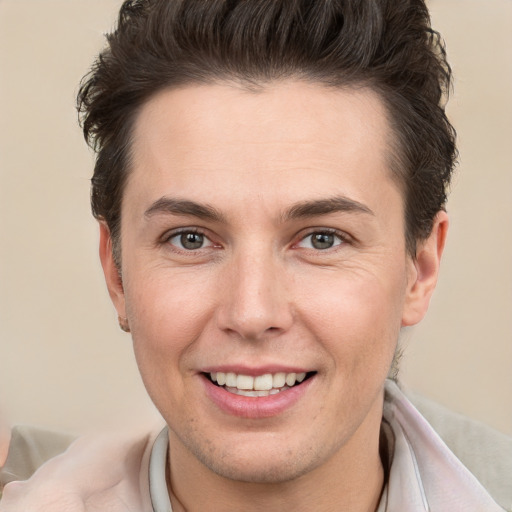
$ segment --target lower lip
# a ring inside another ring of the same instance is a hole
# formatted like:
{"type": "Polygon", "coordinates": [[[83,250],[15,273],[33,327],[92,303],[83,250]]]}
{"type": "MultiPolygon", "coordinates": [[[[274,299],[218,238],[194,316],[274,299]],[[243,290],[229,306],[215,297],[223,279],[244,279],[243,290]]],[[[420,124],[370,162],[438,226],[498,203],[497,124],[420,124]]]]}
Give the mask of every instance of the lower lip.
{"type": "Polygon", "coordinates": [[[206,376],[202,375],[208,397],[223,411],[231,415],[249,419],[267,418],[279,415],[297,403],[306,393],[315,377],[311,377],[300,384],[276,394],[263,397],[248,397],[231,393],[223,388],[212,383],[206,376]]]}

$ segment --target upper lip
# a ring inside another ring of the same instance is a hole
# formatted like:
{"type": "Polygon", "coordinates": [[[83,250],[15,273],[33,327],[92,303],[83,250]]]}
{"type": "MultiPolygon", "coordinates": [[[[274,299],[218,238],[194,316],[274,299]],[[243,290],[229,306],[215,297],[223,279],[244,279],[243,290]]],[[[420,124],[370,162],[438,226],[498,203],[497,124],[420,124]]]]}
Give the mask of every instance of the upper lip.
{"type": "Polygon", "coordinates": [[[225,364],[221,365],[209,366],[201,370],[201,373],[213,373],[217,372],[241,374],[251,376],[257,376],[266,374],[287,373],[307,373],[315,370],[306,367],[277,364],[257,367],[250,367],[246,365],[240,365],[225,364]]]}

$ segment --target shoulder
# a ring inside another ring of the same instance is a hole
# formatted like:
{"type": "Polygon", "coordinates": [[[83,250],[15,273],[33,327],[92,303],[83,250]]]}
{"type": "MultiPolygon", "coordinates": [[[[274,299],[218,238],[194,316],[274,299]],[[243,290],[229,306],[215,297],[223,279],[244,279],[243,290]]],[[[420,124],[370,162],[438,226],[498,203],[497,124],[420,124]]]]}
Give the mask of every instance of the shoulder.
{"type": "Polygon", "coordinates": [[[25,425],[15,426],[10,430],[6,457],[0,468],[0,486],[14,480],[26,480],[43,464],[48,460],[57,455],[65,451],[73,441],[74,437],[68,434],[25,425]]]}
{"type": "Polygon", "coordinates": [[[72,443],[66,451],[44,463],[27,481],[16,481],[6,485],[0,506],[0,512],[15,512],[52,510],[52,512],[92,512],[108,510],[114,512],[140,512],[151,510],[148,479],[149,454],[157,431],[149,433],[115,433],[85,436],[72,443]]]}
{"type": "Polygon", "coordinates": [[[452,411],[420,395],[412,393],[405,393],[416,408],[429,423],[454,454],[484,486],[497,502],[512,508],[512,438],[495,430],[488,426],[452,411]]]}

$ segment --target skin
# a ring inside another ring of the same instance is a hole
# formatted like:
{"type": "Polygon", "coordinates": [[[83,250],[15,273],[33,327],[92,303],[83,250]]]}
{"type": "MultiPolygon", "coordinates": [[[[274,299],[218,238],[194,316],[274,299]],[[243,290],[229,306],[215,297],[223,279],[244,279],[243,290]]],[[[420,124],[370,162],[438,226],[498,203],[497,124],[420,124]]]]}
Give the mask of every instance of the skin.
{"type": "Polygon", "coordinates": [[[229,84],[193,86],[158,93],[142,109],[135,124],[132,167],[123,198],[121,231],[122,281],[112,256],[112,245],[107,226],[101,225],[100,253],[109,291],[119,315],[129,321],[137,360],[147,390],[170,427],[170,483],[174,510],[248,510],[252,511],[286,509],[375,511],[383,487],[383,471],[378,449],[384,383],[390,367],[401,327],[419,322],[425,313],[436,281],[448,223],[445,212],[438,213],[430,238],[420,243],[414,260],[405,249],[403,199],[387,165],[390,131],[382,101],[370,90],[337,90],[300,82],[267,84],[257,93],[229,84]],[[239,417],[221,410],[205,392],[204,370],[225,365],[256,373],[263,368],[289,366],[316,372],[296,401],[278,414],[260,418],[239,417]],[[193,250],[183,248],[178,230],[203,234],[204,246],[193,250]],[[200,215],[175,200],[186,200],[216,211],[216,217],[200,215]],[[312,245],[312,233],[327,233],[333,246],[322,250],[312,245]],[[344,206],[332,209],[332,198],[344,198],[344,206]]]}

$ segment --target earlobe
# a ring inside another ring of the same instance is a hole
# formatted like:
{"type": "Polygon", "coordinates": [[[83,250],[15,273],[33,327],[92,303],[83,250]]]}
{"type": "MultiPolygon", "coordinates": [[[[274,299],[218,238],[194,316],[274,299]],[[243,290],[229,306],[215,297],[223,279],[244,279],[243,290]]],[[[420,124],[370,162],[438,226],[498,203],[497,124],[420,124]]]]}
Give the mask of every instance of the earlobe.
{"type": "Polygon", "coordinates": [[[428,309],[429,303],[437,283],[441,259],[446,240],[449,222],[448,216],[445,211],[440,211],[436,216],[430,236],[419,244],[416,255],[416,260],[410,260],[411,270],[409,281],[407,285],[406,296],[402,318],[402,326],[411,326],[416,324],[422,320],[428,309]]]}
{"type": "Polygon", "coordinates": [[[99,253],[107,287],[112,301],[117,311],[119,317],[126,318],[125,299],[123,285],[119,270],[114,259],[112,241],[109,228],[105,222],[101,221],[99,224],[100,232],[99,253]]]}

